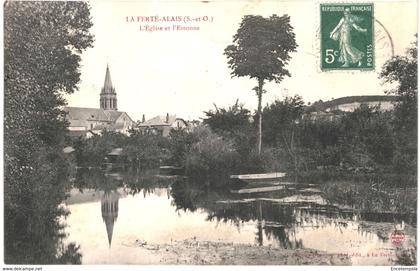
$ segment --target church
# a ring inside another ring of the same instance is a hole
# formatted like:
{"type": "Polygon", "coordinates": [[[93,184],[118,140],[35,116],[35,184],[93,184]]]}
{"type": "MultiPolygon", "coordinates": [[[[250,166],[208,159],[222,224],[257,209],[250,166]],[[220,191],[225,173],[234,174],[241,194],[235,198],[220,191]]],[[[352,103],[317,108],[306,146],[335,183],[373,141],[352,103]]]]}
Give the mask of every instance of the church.
{"type": "Polygon", "coordinates": [[[101,90],[100,97],[100,108],[65,107],[64,110],[67,114],[66,118],[69,123],[68,129],[71,137],[83,137],[88,138],[94,135],[100,135],[103,130],[114,131],[128,135],[129,131],[135,124],[135,123],[126,112],[118,111],[117,102],[117,95],[116,90],[112,83],[109,66],[107,65],[104,84],[101,90]]]}

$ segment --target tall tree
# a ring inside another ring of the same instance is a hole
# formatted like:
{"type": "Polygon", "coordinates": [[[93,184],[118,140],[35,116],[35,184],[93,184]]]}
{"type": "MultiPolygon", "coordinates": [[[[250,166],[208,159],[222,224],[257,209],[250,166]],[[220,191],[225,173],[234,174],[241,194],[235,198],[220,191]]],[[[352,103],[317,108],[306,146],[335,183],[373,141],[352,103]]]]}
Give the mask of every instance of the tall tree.
{"type": "Polygon", "coordinates": [[[396,56],[386,62],[381,71],[380,76],[385,83],[396,83],[396,87],[387,92],[389,94],[398,95],[398,102],[396,105],[396,114],[398,127],[403,129],[412,128],[416,129],[417,125],[417,90],[418,86],[417,81],[418,72],[417,49],[417,40],[409,50],[408,48],[406,56],[396,56]]]}
{"type": "Polygon", "coordinates": [[[418,84],[417,35],[416,40],[404,56],[396,56],[386,62],[381,71],[380,76],[384,82],[394,84],[395,87],[387,92],[398,96],[398,100],[395,106],[394,115],[394,134],[396,149],[394,157],[394,163],[395,169],[404,172],[412,172],[416,174],[417,168],[417,148],[418,106],[418,84]]]}
{"type": "Polygon", "coordinates": [[[258,84],[254,89],[258,98],[258,107],[257,112],[259,120],[258,125],[258,140],[257,145],[258,153],[261,153],[262,141],[262,94],[265,92],[263,87],[266,81],[280,83],[285,76],[291,76],[289,72],[285,67],[291,58],[290,53],[296,51],[297,46],[294,33],[293,28],[290,24],[290,17],[287,15],[280,16],[274,15],[268,18],[252,15],[245,15],[237,32],[233,37],[233,44],[226,47],[224,53],[228,58],[228,64],[232,71],[230,75],[240,77],[249,77],[252,79],[256,79],[258,84]]]}
{"type": "Polygon", "coordinates": [[[89,32],[91,25],[89,8],[86,2],[14,1],[6,1],[4,5],[4,73],[5,100],[4,133],[5,158],[4,202],[5,262],[10,263],[80,263],[80,255],[77,251],[77,246],[64,246],[60,241],[63,237],[62,226],[59,222],[59,217],[67,213],[59,205],[65,197],[65,190],[67,185],[68,163],[62,152],[67,125],[61,107],[66,104],[62,94],[75,92],[80,78],[79,69],[82,51],[92,45],[93,37],[89,32]]]}

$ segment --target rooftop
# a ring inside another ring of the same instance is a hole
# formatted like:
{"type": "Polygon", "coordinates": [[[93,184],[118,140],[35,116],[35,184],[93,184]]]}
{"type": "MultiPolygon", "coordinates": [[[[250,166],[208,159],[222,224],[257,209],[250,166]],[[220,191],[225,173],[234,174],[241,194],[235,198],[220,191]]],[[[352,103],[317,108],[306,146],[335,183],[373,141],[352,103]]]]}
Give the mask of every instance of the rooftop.
{"type": "Polygon", "coordinates": [[[324,111],[329,108],[340,105],[358,102],[358,103],[379,102],[392,102],[397,101],[398,96],[380,95],[365,95],[363,96],[351,96],[343,97],[324,102],[323,101],[319,101],[314,103],[310,106],[307,109],[308,112],[319,111],[324,111]]]}
{"type": "Polygon", "coordinates": [[[162,115],[154,117],[153,118],[148,120],[145,122],[140,124],[139,126],[169,126],[173,124],[176,120],[177,119],[176,115],[160,116],[162,115]],[[168,121],[166,120],[168,117],[168,121]]]}
{"type": "Polygon", "coordinates": [[[111,110],[106,110],[98,108],[94,108],[72,107],[65,107],[64,109],[68,114],[68,119],[72,120],[74,124],[76,120],[77,121],[95,120],[102,121],[110,121],[115,122],[121,115],[125,113],[126,112],[111,110]]]}

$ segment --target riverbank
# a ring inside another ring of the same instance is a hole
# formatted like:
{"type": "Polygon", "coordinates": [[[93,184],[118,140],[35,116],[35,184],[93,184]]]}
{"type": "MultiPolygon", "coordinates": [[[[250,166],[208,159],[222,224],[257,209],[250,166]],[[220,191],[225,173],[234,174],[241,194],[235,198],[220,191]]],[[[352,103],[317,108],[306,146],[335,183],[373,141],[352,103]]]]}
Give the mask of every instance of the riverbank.
{"type": "Polygon", "coordinates": [[[168,244],[149,244],[146,242],[139,240],[130,245],[151,254],[148,258],[148,264],[166,264],[207,265],[351,265],[351,261],[347,256],[343,256],[336,254],[331,254],[311,249],[297,249],[291,250],[266,246],[238,244],[200,240],[192,238],[174,241],[168,244]]]}

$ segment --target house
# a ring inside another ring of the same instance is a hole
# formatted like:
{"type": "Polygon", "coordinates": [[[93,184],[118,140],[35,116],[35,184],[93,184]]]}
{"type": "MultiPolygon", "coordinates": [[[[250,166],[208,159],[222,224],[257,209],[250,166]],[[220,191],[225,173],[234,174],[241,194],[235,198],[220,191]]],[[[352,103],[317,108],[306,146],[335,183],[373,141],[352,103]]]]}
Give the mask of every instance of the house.
{"type": "Polygon", "coordinates": [[[165,137],[169,136],[170,131],[174,129],[178,129],[179,130],[187,128],[188,126],[187,122],[181,118],[177,118],[175,115],[171,115],[167,114],[166,116],[157,116],[147,121],[143,121],[142,123],[138,124],[138,129],[143,133],[147,133],[161,135],[165,137]]]}
{"type": "Polygon", "coordinates": [[[134,123],[127,113],[118,111],[111,111],[98,108],[67,107],[63,109],[67,112],[67,119],[70,123],[68,129],[71,136],[76,136],[89,137],[95,134],[101,134],[102,130],[114,131],[119,133],[128,134],[129,130],[134,126],[134,123]]]}
{"type": "Polygon", "coordinates": [[[362,96],[351,96],[343,97],[331,100],[331,101],[324,102],[320,101],[315,103],[307,109],[311,112],[317,111],[332,112],[337,111],[348,112],[352,112],[363,104],[371,107],[378,106],[381,111],[388,111],[393,110],[394,104],[397,100],[398,96],[376,95],[366,95],[362,96]]]}
{"type": "Polygon", "coordinates": [[[340,114],[335,114],[330,112],[316,111],[314,112],[309,112],[303,115],[302,118],[306,120],[309,120],[313,122],[316,121],[334,121],[339,119],[344,115],[340,114]]]}
{"type": "Polygon", "coordinates": [[[306,108],[305,113],[301,118],[313,121],[320,120],[324,120],[331,121],[340,119],[344,115],[349,112],[353,112],[357,109],[364,105],[371,107],[377,107],[381,111],[392,111],[397,100],[398,96],[373,95],[368,96],[353,96],[343,97],[324,102],[320,101],[314,103],[306,108]]]}
{"type": "Polygon", "coordinates": [[[101,134],[102,130],[114,131],[128,135],[129,130],[133,128],[135,123],[126,112],[120,111],[117,110],[117,96],[115,88],[112,84],[109,67],[107,65],[104,85],[100,94],[100,108],[65,107],[63,111],[67,112],[66,118],[69,123],[68,131],[70,132],[70,136],[77,137],[84,137],[88,138],[96,134],[101,134]]]}

